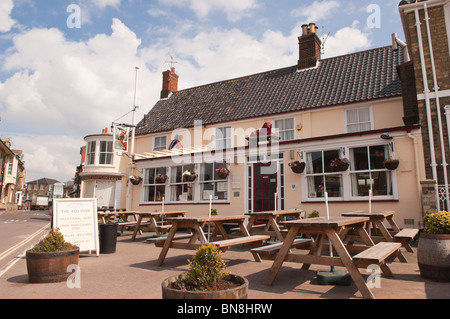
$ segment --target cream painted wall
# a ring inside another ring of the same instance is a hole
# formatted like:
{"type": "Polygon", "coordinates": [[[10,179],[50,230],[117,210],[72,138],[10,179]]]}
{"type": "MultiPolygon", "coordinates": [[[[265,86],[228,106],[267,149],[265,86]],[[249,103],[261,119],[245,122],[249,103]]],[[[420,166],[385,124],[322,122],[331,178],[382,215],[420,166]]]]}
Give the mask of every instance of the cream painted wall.
{"type": "MultiPolygon", "coordinates": [[[[296,130],[296,136],[300,144],[292,144],[288,150],[284,150],[285,182],[285,209],[302,208],[308,214],[317,209],[321,216],[325,216],[325,202],[309,202],[302,198],[302,179],[304,175],[294,174],[287,165],[291,160],[289,151],[294,149],[294,160],[297,153],[303,150],[306,145],[302,144],[301,140],[315,137],[345,134],[344,114],[346,109],[358,106],[372,106],[373,125],[376,130],[403,126],[403,107],[401,98],[354,105],[348,105],[289,114],[282,118],[294,117],[294,124],[302,126],[301,130],[296,130]],[[289,188],[295,185],[296,191],[289,188]]],[[[390,135],[394,136],[395,153],[401,164],[394,174],[397,184],[395,191],[398,195],[398,200],[373,201],[372,210],[393,210],[397,212],[396,219],[400,227],[405,227],[404,219],[414,219],[417,227],[421,212],[421,202],[418,190],[417,180],[424,179],[422,140],[420,136],[420,131],[415,132],[417,144],[419,171],[416,171],[416,157],[414,153],[413,140],[407,136],[407,131],[395,131],[390,135]]],[[[237,164],[231,164],[229,204],[213,204],[220,214],[230,215],[243,213],[247,207],[247,193],[246,166],[240,158],[237,164]],[[231,175],[239,175],[239,189],[232,189],[231,175]]],[[[207,133],[209,128],[232,126],[234,130],[243,133],[246,137],[254,130],[260,128],[266,122],[271,122],[273,118],[260,118],[203,127],[201,134],[207,133]]],[[[330,211],[332,216],[338,216],[344,212],[368,209],[368,201],[356,201],[334,202],[330,201],[330,211]]],[[[209,203],[197,203],[189,204],[165,203],[165,210],[187,210],[191,215],[208,214],[209,203]]],[[[161,210],[161,204],[141,204],[142,185],[131,187],[131,209],[143,211],[148,210],[161,210]]],[[[360,140],[360,136],[348,136],[341,140],[333,139],[308,142],[308,147],[320,149],[323,142],[338,145],[357,145],[360,140]]],[[[153,136],[137,136],[135,148],[137,154],[152,152],[153,136]]],[[[138,161],[136,172],[141,172],[144,167],[158,167],[153,161],[138,161]]],[[[371,139],[377,143],[383,143],[378,134],[374,134],[371,139]]],[[[234,137],[234,146],[238,147],[242,138],[234,137]]],[[[207,146],[212,140],[207,137],[202,143],[207,146]]],[[[170,132],[166,132],[169,144],[171,140],[170,132]]],[[[193,142],[194,132],[190,129],[190,137],[193,142]]]]}

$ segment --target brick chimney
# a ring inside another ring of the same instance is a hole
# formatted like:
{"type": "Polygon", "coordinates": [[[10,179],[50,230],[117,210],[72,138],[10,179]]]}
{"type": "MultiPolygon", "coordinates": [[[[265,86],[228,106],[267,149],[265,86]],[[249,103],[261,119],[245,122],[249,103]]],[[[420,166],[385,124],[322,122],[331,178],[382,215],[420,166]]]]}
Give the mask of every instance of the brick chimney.
{"type": "Polygon", "coordinates": [[[299,51],[298,70],[314,67],[316,66],[321,57],[321,41],[317,34],[318,29],[314,23],[310,23],[309,25],[306,24],[302,25],[302,34],[299,38],[299,51]]]}
{"type": "Polygon", "coordinates": [[[175,92],[178,90],[178,80],[179,76],[175,73],[175,68],[172,67],[171,69],[164,72],[163,73],[163,79],[161,95],[161,99],[168,98],[170,94],[170,93],[175,92]]]}

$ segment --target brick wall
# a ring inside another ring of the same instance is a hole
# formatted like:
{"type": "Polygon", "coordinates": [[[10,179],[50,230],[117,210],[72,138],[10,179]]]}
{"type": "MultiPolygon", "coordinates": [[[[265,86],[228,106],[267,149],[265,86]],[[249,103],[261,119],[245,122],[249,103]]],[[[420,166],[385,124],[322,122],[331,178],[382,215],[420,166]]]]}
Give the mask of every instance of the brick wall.
{"type": "MultiPolygon", "coordinates": [[[[443,6],[428,8],[429,21],[436,73],[437,81],[440,91],[446,90],[450,89],[450,59],[446,26],[443,6]]],[[[424,94],[424,87],[419,49],[419,44],[414,11],[405,15],[405,20],[407,29],[409,50],[414,67],[414,71],[416,80],[416,89],[418,94],[424,94]]],[[[437,166],[438,180],[438,184],[443,184],[443,178],[442,157],[436,99],[430,99],[430,106],[432,123],[433,139],[437,166]]],[[[419,116],[421,123],[426,174],[427,179],[432,179],[431,157],[426,107],[425,100],[418,100],[419,116]]],[[[423,42],[424,55],[428,88],[431,94],[434,92],[434,85],[430,52],[426,24],[424,20],[425,16],[423,9],[419,11],[422,42],[423,42]]],[[[444,139],[446,161],[450,163],[450,151],[448,142],[447,127],[444,106],[450,104],[450,98],[446,97],[439,100],[440,106],[442,130],[444,139]]],[[[450,170],[449,166],[447,174],[450,170]]]]}

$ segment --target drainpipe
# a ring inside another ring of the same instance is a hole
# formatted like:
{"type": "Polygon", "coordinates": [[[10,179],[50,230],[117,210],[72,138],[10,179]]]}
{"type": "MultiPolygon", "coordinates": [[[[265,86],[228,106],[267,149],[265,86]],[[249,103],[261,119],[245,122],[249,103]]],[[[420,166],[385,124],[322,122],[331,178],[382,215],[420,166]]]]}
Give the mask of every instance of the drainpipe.
{"type": "Polygon", "coordinates": [[[442,162],[444,179],[445,193],[446,197],[447,207],[450,207],[450,201],[448,188],[447,165],[445,151],[445,146],[443,136],[442,122],[440,106],[440,102],[438,94],[439,90],[434,60],[434,57],[432,45],[431,35],[429,23],[429,19],[427,7],[427,3],[424,3],[425,19],[428,39],[430,51],[430,57],[431,61],[433,78],[435,95],[436,95],[437,120],[438,122],[440,142],[441,146],[442,162]]]}
{"type": "Polygon", "coordinates": [[[426,109],[428,130],[430,149],[432,176],[436,182],[435,186],[436,200],[436,204],[438,205],[437,171],[436,166],[437,166],[435,157],[434,138],[433,134],[431,113],[430,106],[430,98],[429,94],[430,92],[428,87],[427,78],[423,48],[423,44],[420,23],[419,13],[418,8],[414,9],[417,33],[419,46],[420,60],[422,71],[424,90],[426,109]]]}
{"type": "Polygon", "coordinates": [[[447,130],[448,139],[449,145],[449,149],[450,147],[450,105],[447,105],[444,107],[445,111],[446,118],[447,130]]]}

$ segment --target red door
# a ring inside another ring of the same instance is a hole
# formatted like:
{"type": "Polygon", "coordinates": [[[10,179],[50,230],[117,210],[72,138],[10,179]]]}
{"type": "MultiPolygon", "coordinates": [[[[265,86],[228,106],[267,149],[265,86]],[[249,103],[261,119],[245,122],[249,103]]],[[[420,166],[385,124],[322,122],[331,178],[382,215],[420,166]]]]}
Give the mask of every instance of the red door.
{"type": "Polygon", "coordinates": [[[271,163],[265,164],[258,163],[254,165],[254,183],[253,187],[254,193],[254,205],[253,209],[255,212],[262,211],[271,211],[275,209],[275,200],[274,196],[277,191],[277,173],[276,169],[271,169],[271,163]]]}

